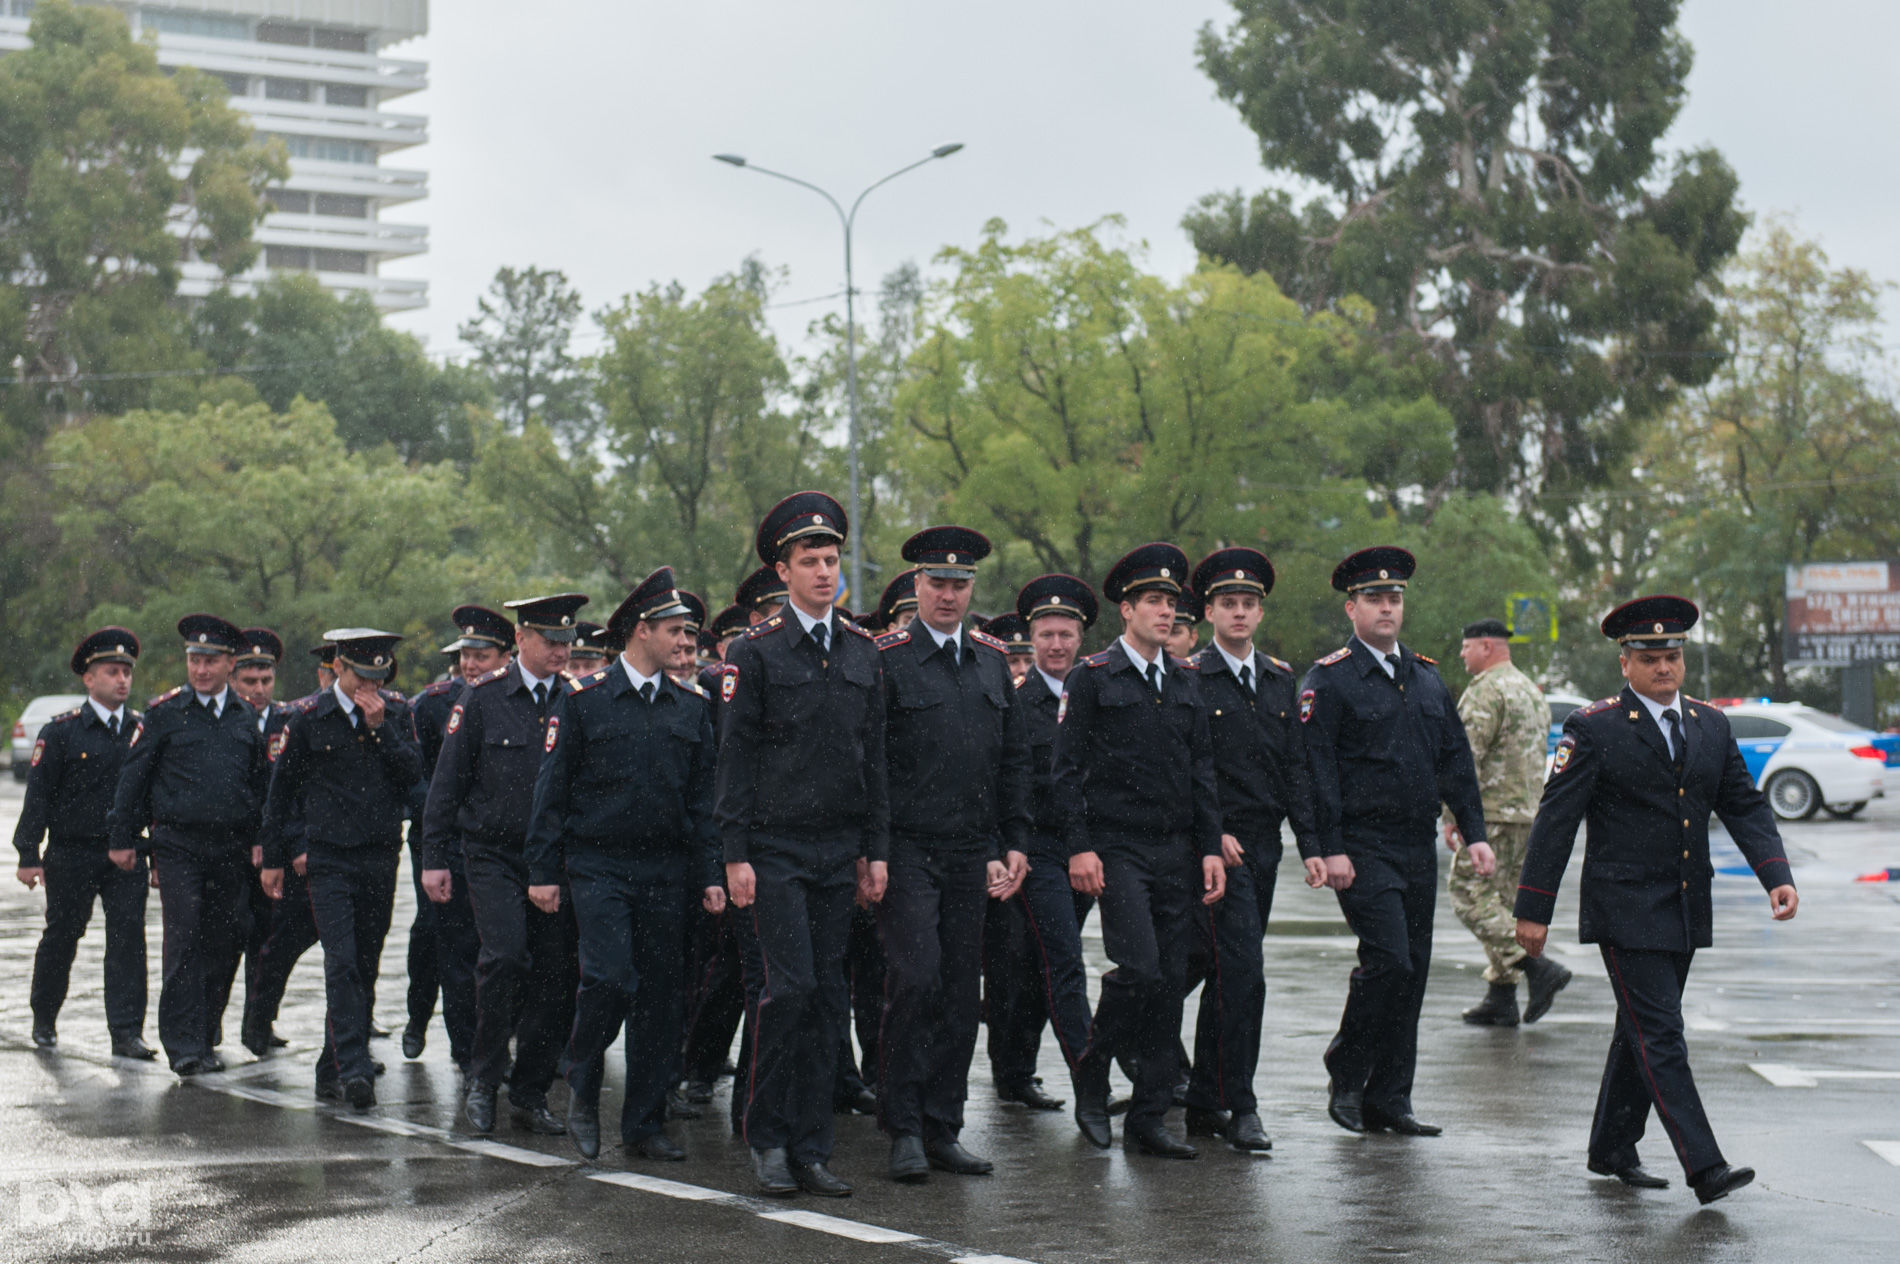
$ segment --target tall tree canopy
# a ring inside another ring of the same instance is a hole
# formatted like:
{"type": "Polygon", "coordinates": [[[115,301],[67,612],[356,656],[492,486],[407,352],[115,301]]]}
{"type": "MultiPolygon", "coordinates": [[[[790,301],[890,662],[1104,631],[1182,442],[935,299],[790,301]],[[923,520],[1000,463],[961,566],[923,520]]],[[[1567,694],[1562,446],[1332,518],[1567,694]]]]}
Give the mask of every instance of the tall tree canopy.
{"type": "Polygon", "coordinates": [[[1640,421],[1661,409],[1682,385],[1705,382],[1720,361],[1713,279],[1744,231],[1733,174],[1715,151],[1700,150],[1667,164],[1658,145],[1683,103],[1691,51],[1675,27],[1679,0],[1232,0],[1238,17],[1225,31],[1205,27],[1198,45],[1202,67],[1256,135],[1268,170],[1318,193],[1300,209],[1286,192],[1214,194],[1189,213],[1184,224],[1203,254],[1271,275],[1309,312],[1355,295],[1368,301],[1389,344],[1432,365],[1435,394],[1457,420],[1458,459],[1450,482],[1476,489],[1579,485],[1610,477],[1638,439],[1640,421]]]}

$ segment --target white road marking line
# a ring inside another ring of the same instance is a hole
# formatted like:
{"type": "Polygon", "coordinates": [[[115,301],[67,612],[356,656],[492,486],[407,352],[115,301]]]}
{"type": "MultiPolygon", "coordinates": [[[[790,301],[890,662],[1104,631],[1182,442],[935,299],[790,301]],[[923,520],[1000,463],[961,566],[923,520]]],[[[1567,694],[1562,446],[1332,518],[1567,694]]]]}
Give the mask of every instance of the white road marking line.
{"type": "Polygon", "coordinates": [[[461,1150],[520,1164],[539,1167],[574,1167],[576,1161],[502,1143],[472,1138],[465,1139],[451,1135],[441,1138],[442,1143],[461,1150]]]}
{"type": "Polygon", "coordinates": [[[949,1264],[1028,1264],[1028,1262],[1012,1257],[988,1254],[980,1255],[959,1256],[951,1260],[949,1264]]]}
{"type": "Polygon", "coordinates": [[[1865,1140],[1861,1143],[1892,1166],[1900,1167],[1900,1141],[1890,1140],[1865,1140]]]}
{"type": "Polygon", "coordinates": [[[1784,1064],[1754,1062],[1747,1065],[1769,1083],[1777,1087],[1817,1087],[1821,1079],[1846,1080],[1900,1080],[1900,1071],[1812,1070],[1807,1070],[1784,1064]]]}
{"type": "Polygon", "coordinates": [[[690,1201],[722,1201],[735,1198],[725,1192],[631,1172],[601,1172],[590,1174],[589,1179],[603,1183],[616,1185],[672,1198],[690,1201]]]}
{"type": "Polygon", "coordinates": [[[876,1225],[848,1220],[813,1211],[800,1210],[760,1213],[761,1219],[784,1223],[862,1242],[880,1244],[895,1244],[921,1241],[919,1235],[884,1228],[876,1225]]]}

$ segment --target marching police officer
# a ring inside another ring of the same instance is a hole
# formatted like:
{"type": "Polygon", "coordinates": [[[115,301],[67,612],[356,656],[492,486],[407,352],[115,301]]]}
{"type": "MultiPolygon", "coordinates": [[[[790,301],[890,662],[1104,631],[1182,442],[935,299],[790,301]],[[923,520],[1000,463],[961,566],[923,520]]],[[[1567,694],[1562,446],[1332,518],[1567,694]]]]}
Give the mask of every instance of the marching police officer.
{"type": "Polygon", "coordinates": [[[477,679],[452,709],[424,813],[424,887],[432,901],[447,904],[456,884],[450,868],[453,848],[460,841],[470,904],[481,946],[476,968],[477,1025],[464,1110],[471,1126],[479,1134],[493,1130],[498,1089],[506,1076],[516,1124],[552,1136],[566,1127],[547,1107],[546,1095],[571,1025],[577,973],[571,901],[550,914],[531,903],[524,846],[548,717],[559,688],[583,594],[572,593],[503,603],[516,614],[514,663],[477,679]],[[517,1045],[511,1071],[508,1050],[511,1036],[517,1045]]]}
{"type": "MultiPolygon", "coordinates": [[[[993,930],[994,960],[985,957],[992,1071],[1000,1098],[1042,1110],[1059,1110],[1065,1103],[1044,1091],[1035,1068],[1045,1023],[1053,1027],[1060,1051],[1073,1078],[1088,1041],[1092,1021],[1080,929],[1095,901],[1072,887],[1054,805],[1053,765],[1063,684],[1078,662],[1085,630],[1098,618],[1098,599],[1087,583],[1070,575],[1050,574],[1032,580],[1017,593],[1016,609],[1035,648],[1035,665],[1017,685],[1017,700],[1024,712],[1031,765],[1032,827],[1029,838],[1028,870],[1017,896],[1003,903],[1012,920],[993,930]]],[[[1096,1141],[1108,1145],[1105,1130],[1096,1141]]]]}
{"type": "Polygon", "coordinates": [[[1290,663],[1257,651],[1253,641],[1276,576],[1271,562],[1256,549],[1237,547],[1212,552],[1195,568],[1192,587],[1216,635],[1194,660],[1213,741],[1228,882],[1225,897],[1196,919],[1197,945],[1190,962],[1189,985],[1203,984],[1187,1102],[1188,1134],[1223,1136],[1236,1150],[1270,1151],[1253,1087],[1262,1036],[1265,994],[1262,947],[1282,852],[1281,825],[1290,818],[1297,841],[1311,847],[1315,841],[1312,797],[1290,663]]]}
{"type": "Polygon", "coordinates": [[[1467,736],[1435,663],[1399,643],[1406,587],[1416,563],[1407,550],[1382,546],[1357,551],[1336,566],[1332,579],[1355,631],[1348,645],[1316,661],[1303,681],[1299,707],[1315,801],[1316,848],[1301,847],[1310,887],[1331,886],[1359,943],[1359,967],[1353,971],[1341,1024],[1324,1057],[1330,1075],[1328,1115],[1353,1133],[1386,1129],[1413,1136],[1436,1136],[1442,1129],[1417,1120],[1410,1101],[1417,1055],[1417,1026],[1429,969],[1437,875],[1435,835],[1440,803],[1450,808],[1478,874],[1489,874],[1496,862],[1485,838],[1479,791],[1467,736]]]}
{"type": "MultiPolygon", "coordinates": [[[[261,627],[241,628],[241,646],[233,661],[231,689],[257,712],[257,726],[274,758],[273,741],[290,718],[288,708],[274,701],[276,673],[284,652],[283,641],[273,630],[261,627]]],[[[260,882],[247,883],[240,942],[246,985],[246,1009],[257,982],[259,963],[281,903],[274,903],[264,892],[260,882]]],[[[234,983],[239,961],[230,961],[231,972],[220,977],[219,999],[214,1003],[222,1013],[234,983]]],[[[251,848],[252,871],[261,871],[263,861],[261,840],[251,848]]],[[[298,890],[299,902],[305,906],[298,914],[307,917],[307,906],[298,890]]]]}
{"type": "Polygon", "coordinates": [[[801,491],[768,512],[756,535],[757,553],[788,587],[788,606],[732,643],[721,680],[722,712],[716,809],[731,900],[752,913],[762,965],[761,985],[750,1015],[755,1044],[744,1126],[758,1184],[765,1193],[783,1196],[800,1188],[825,1196],[847,1196],[852,1188],[828,1170],[834,1133],[830,1098],[849,1011],[849,993],[843,969],[855,896],[881,901],[887,877],[889,815],[880,657],[870,636],[832,611],[847,520],[838,502],[823,493],[801,491]]]}
{"type": "Polygon", "coordinates": [[[1115,564],[1103,581],[1103,595],[1119,605],[1124,634],[1109,649],[1085,659],[1066,681],[1054,755],[1054,801],[1075,889],[1100,901],[1105,953],[1115,965],[1105,976],[1090,1041],[1077,1066],[1077,1122],[1088,1141],[1108,1145],[1108,1067],[1118,1054],[1136,1058],[1137,1072],[1124,1140],[1128,1151],[1186,1160],[1199,1155],[1162,1126],[1176,1084],[1187,955],[1196,895],[1207,905],[1221,900],[1225,887],[1216,783],[1207,717],[1193,666],[1165,653],[1189,564],[1173,544],[1153,543],[1135,549],[1115,564]]]}
{"type": "Polygon", "coordinates": [[[1678,596],[1651,596],[1625,603],[1604,618],[1600,631],[1617,642],[1626,686],[1620,695],[1575,710],[1566,720],[1530,837],[1515,907],[1518,942],[1533,956],[1541,955],[1577,827],[1587,820],[1590,830],[1582,874],[1580,939],[1599,946],[1616,999],[1617,1019],[1589,1141],[1588,1168],[1638,1187],[1661,1188],[1668,1182],[1642,1169],[1636,1149],[1652,1104],[1699,1203],[1710,1204],[1754,1180],[1753,1169],[1728,1165],[1717,1145],[1689,1066],[1680,1001],[1695,951],[1712,943],[1712,865],[1707,829],[1711,812],[1720,818],[1769,897],[1773,919],[1794,918],[1800,901],[1771,810],[1753,783],[1723,712],[1680,693],[1687,633],[1700,616],[1696,605],[1678,596]]]}
{"type": "Polygon", "coordinates": [[[888,583],[882,593],[876,610],[877,620],[883,632],[904,630],[915,617],[918,605],[915,587],[916,573],[914,568],[900,573],[888,583]]]}
{"type": "Polygon", "coordinates": [[[680,603],[686,607],[685,626],[689,640],[684,648],[675,649],[672,661],[668,665],[668,674],[678,683],[691,688],[702,665],[699,660],[699,638],[707,617],[707,608],[703,599],[691,592],[680,590],[680,603]]]}
{"type": "Polygon", "coordinates": [[[964,627],[979,563],[992,549],[987,539],[971,529],[942,525],[919,531],[903,544],[902,557],[916,566],[917,620],[877,639],[883,670],[891,842],[890,881],[876,915],[887,967],[878,1095],[881,1128],[891,1137],[890,1176],[901,1181],[922,1181],[933,1167],[956,1174],[987,1175],[994,1166],[960,1144],[969,1067],[980,1021],[984,923],[990,899],[1007,900],[1017,891],[1027,866],[1029,764],[1026,731],[1002,641],[964,627]]]}
{"type": "Polygon", "coordinates": [[[373,1106],[375,1066],[368,1052],[374,984],[392,914],[404,823],[411,790],[421,773],[421,759],[409,706],[398,693],[380,687],[395,671],[394,649],[402,637],[370,628],[344,628],[323,634],[335,647],[336,684],[315,698],[297,704],[274,761],[264,815],[262,887],[273,900],[283,899],[286,868],[301,872],[323,950],[327,1010],[325,1044],[316,1066],[316,1095],[324,1099],[342,1099],[358,1110],[373,1106]]]}
{"type": "Polygon", "coordinates": [[[1012,609],[980,623],[980,629],[1005,644],[1012,683],[1020,683],[1033,668],[1035,657],[1027,626],[1018,613],[1012,609]]]}
{"type": "Polygon", "coordinates": [[[1203,617],[1201,598],[1191,587],[1184,587],[1177,599],[1174,625],[1166,647],[1170,656],[1186,660],[1192,658],[1195,653],[1198,640],[1198,626],[1203,617]]]}
{"type": "Polygon", "coordinates": [[[238,912],[251,876],[250,859],[269,775],[265,738],[257,729],[255,712],[228,687],[234,656],[242,643],[240,630],[228,621],[210,614],[191,614],[179,621],[189,683],[158,698],[135,730],[117,785],[108,824],[112,862],[128,873],[139,868],[140,833],[149,830],[148,846],[158,875],[164,932],[164,963],[159,1008],[159,1034],[172,1069],[183,1077],[224,1068],[212,1045],[223,1014],[217,1006],[218,983],[238,949],[238,912]]]}
{"type": "Polygon", "coordinates": [[[147,1003],[145,920],[148,880],[145,857],[137,856],[129,869],[108,859],[108,815],[132,734],[142,716],[126,707],[141,642],[127,629],[107,626],[81,640],[69,662],[88,695],[84,704],[47,722],[33,748],[23,804],[13,840],[20,857],[18,879],[30,889],[43,882],[46,888],[46,924],[35,955],[31,988],[32,1036],[35,1047],[50,1049],[57,1045],[56,1022],[66,997],[73,960],[96,900],[103,906],[105,922],[104,1001],[113,1055],[150,1061],[157,1055],[141,1038],[147,1003]],[[41,843],[51,835],[43,857],[41,843]]]}
{"type": "Polygon", "coordinates": [[[625,1025],[625,1083],[620,1132],[627,1150],[651,1159],[680,1160],[686,1153],[664,1133],[668,1091],[678,1075],[684,1007],[683,944],[689,901],[698,900],[712,913],[725,908],[712,817],[714,739],[709,706],[695,685],[681,686],[665,670],[692,638],[685,630],[687,609],[670,568],[661,567],[637,587],[609,618],[607,637],[624,648],[609,668],[570,683],[553,709],[538,777],[527,850],[531,898],[544,913],[558,911],[564,882],[570,890],[579,929],[582,972],[565,1060],[570,1096],[566,1127],[582,1157],[592,1162],[599,1154],[599,1102],[606,1050],[625,1025]]]}
{"type": "Polygon", "coordinates": [[[780,578],[774,566],[766,565],[749,574],[735,592],[734,603],[747,612],[750,626],[763,622],[779,609],[788,598],[787,582],[780,578]]]}
{"type": "Polygon", "coordinates": [[[570,681],[597,673],[607,665],[611,656],[606,637],[607,629],[603,625],[584,620],[577,621],[575,638],[570,647],[568,663],[564,673],[570,681]]]}

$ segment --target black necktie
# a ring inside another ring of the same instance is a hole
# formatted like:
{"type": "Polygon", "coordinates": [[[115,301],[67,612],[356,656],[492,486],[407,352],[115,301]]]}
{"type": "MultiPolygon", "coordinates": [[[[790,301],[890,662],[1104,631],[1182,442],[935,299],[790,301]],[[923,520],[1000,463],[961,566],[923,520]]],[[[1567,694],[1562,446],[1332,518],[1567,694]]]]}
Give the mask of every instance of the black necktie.
{"type": "Polygon", "coordinates": [[[1670,708],[1663,711],[1663,717],[1667,723],[1669,744],[1671,749],[1671,763],[1678,773],[1682,770],[1684,740],[1677,709],[1670,708]]]}
{"type": "Polygon", "coordinates": [[[533,691],[538,714],[545,716],[547,696],[545,683],[537,683],[534,687],[533,691]]]}
{"type": "Polygon", "coordinates": [[[639,692],[644,702],[651,703],[653,699],[655,687],[653,681],[646,681],[641,684],[639,692]]]}
{"type": "Polygon", "coordinates": [[[1395,653],[1388,653],[1384,657],[1386,663],[1390,666],[1392,678],[1396,680],[1399,671],[1400,663],[1400,657],[1395,653]]]}
{"type": "Polygon", "coordinates": [[[116,738],[120,731],[119,717],[115,714],[108,717],[107,724],[110,736],[116,738]]]}
{"type": "Polygon", "coordinates": [[[811,631],[811,637],[821,654],[827,651],[828,627],[826,623],[813,624],[811,631]]]}
{"type": "Polygon", "coordinates": [[[1254,691],[1250,664],[1243,664],[1240,673],[1240,682],[1243,688],[1250,697],[1254,691]]]}
{"type": "Polygon", "coordinates": [[[1148,680],[1158,698],[1162,693],[1162,679],[1159,663],[1150,663],[1147,672],[1148,680]]]}
{"type": "Polygon", "coordinates": [[[960,639],[952,638],[944,644],[953,668],[960,666],[960,639]]]}

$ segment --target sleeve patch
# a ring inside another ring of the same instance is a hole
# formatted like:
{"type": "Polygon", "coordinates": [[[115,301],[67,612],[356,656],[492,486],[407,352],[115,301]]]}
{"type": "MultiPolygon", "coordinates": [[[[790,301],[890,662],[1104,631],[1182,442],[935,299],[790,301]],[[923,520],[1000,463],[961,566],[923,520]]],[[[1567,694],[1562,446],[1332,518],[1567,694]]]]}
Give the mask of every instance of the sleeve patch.
{"type": "Polygon", "coordinates": [[[145,727],[142,720],[135,728],[131,737],[128,743],[128,749],[136,746],[142,736],[145,727]]]}
{"type": "Polygon", "coordinates": [[[552,753],[557,744],[560,721],[560,716],[553,716],[548,720],[544,744],[544,752],[552,753]]]}
{"type": "Polygon", "coordinates": [[[270,762],[275,763],[280,757],[287,745],[288,726],[279,729],[270,736],[267,747],[267,752],[270,762]]]}
{"type": "Polygon", "coordinates": [[[41,763],[45,749],[45,738],[38,738],[33,749],[30,767],[36,767],[41,763]]]}
{"type": "Polygon", "coordinates": [[[1059,725],[1064,721],[1068,709],[1070,694],[1065,690],[1061,696],[1059,702],[1057,716],[1057,722],[1059,725]]]}
{"type": "Polygon", "coordinates": [[[720,696],[722,703],[730,703],[735,695],[739,677],[739,669],[736,664],[727,663],[720,674],[720,696]]]}
{"type": "Polygon", "coordinates": [[[1312,717],[1315,704],[1315,692],[1311,689],[1301,690],[1299,697],[1299,716],[1301,723],[1309,723],[1312,717]]]}
{"type": "Polygon", "coordinates": [[[452,708],[446,727],[446,734],[453,734],[458,731],[462,721],[465,708],[459,703],[452,708]]]}
{"type": "Polygon", "coordinates": [[[1562,773],[1568,765],[1577,744],[1573,736],[1566,735],[1559,740],[1554,754],[1551,772],[1552,777],[1562,773]]]}

